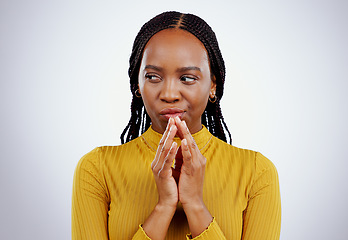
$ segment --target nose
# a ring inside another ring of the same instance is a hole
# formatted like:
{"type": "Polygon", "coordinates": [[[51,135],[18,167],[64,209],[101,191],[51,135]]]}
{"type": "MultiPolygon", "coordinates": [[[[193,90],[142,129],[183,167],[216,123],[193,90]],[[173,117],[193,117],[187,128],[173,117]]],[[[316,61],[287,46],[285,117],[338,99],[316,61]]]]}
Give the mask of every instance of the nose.
{"type": "Polygon", "coordinates": [[[173,103],[179,101],[180,99],[181,94],[180,91],[177,81],[168,79],[168,80],[163,81],[163,85],[161,90],[160,97],[161,101],[169,103],[173,103]]]}

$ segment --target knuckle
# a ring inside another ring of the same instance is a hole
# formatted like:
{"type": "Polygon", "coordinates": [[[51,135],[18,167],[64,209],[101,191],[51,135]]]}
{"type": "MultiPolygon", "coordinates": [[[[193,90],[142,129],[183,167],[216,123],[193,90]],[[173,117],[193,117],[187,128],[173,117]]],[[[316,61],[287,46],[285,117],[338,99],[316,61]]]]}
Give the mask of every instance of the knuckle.
{"type": "Polygon", "coordinates": [[[167,164],[172,165],[173,161],[173,159],[172,159],[168,156],[165,160],[165,162],[163,163],[167,164]]]}
{"type": "Polygon", "coordinates": [[[196,147],[196,144],[193,140],[191,143],[191,147],[194,148],[196,147]]]}
{"type": "Polygon", "coordinates": [[[166,147],[165,146],[161,147],[160,152],[160,153],[164,153],[166,151],[166,147]]]}
{"type": "Polygon", "coordinates": [[[203,167],[201,168],[205,168],[206,164],[206,162],[202,162],[201,166],[203,167]]]}
{"type": "Polygon", "coordinates": [[[203,157],[201,162],[203,163],[201,164],[205,166],[207,162],[207,159],[204,157],[203,157]]]}
{"type": "Polygon", "coordinates": [[[206,163],[207,165],[207,160],[204,156],[203,158],[201,158],[199,162],[201,164],[199,165],[203,167],[201,168],[205,168],[206,163]]]}
{"type": "Polygon", "coordinates": [[[155,176],[156,175],[158,174],[160,170],[158,168],[154,167],[153,169],[152,167],[152,170],[155,176]]]}
{"type": "Polygon", "coordinates": [[[164,164],[168,161],[168,157],[166,156],[164,159],[164,164]]]}
{"type": "Polygon", "coordinates": [[[192,160],[192,157],[190,153],[187,157],[187,160],[190,161],[192,160]]]}
{"type": "Polygon", "coordinates": [[[162,138],[159,143],[159,146],[162,146],[164,144],[165,140],[162,138]]]}

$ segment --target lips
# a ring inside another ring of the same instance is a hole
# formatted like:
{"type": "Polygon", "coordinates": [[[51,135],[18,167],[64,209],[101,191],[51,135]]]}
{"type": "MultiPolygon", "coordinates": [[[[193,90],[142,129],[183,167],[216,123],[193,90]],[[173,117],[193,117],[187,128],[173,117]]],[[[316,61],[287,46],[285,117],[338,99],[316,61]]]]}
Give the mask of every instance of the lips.
{"type": "Polygon", "coordinates": [[[173,118],[177,116],[179,116],[179,117],[181,120],[183,116],[185,112],[185,111],[179,108],[166,108],[162,110],[159,113],[160,115],[168,120],[172,117],[173,118]]]}

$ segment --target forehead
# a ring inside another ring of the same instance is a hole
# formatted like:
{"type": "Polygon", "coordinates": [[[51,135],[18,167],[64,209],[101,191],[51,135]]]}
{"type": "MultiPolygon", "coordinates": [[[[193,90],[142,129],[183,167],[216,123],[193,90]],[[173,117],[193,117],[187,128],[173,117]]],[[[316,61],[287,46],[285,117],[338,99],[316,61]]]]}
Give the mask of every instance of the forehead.
{"type": "Polygon", "coordinates": [[[148,42],[145,47],[143,56],[144,60],[159,61],[173,61],[177,60],[182,62],[193,63],[203,62],[208,63],[208,56],[205,48],[202,42],[192,34],[187,31],[180,29],[166,29],[159,32],[152,36],[148,42]]]}

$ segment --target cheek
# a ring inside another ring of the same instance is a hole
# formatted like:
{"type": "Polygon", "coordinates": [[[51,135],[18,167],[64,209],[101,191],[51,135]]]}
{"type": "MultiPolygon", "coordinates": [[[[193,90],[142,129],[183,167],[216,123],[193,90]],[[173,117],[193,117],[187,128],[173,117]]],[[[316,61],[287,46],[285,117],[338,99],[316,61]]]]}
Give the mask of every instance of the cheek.
{"type": "Polygon", "coordinates": [[[149,101],[153,101],[153,98],[155,98],[157,94],[157,90],[158,91],[155,87],[149,85],[151,84],[147,83],[145,83],[140,90],[142,90],[143,96],[143,97],[147,99],[152,99],[149,101]]]}
{"type": "Polygon", "coordinates": [[[156,88],[150,87],[145,83],[140,89],[142,97],[142,99],[146,108],[147,111],[150,115],[150,113],[156,106],[156,99],[158,95],[158,91],[156,88]]]}
{"type": "Polygon", "coordinates": [[[203,99],[208,100],[208,99],[210,92],[210,85],[206,84],[205,85],[205,86],[201,88],[200,89],[198,97],[203,100],[203,99]]]}
{"type": "Polygon", "coordinates": [[[138,87],[141,93],[142,94],[144,90],[144,81],[140,75],[139,74],[138,81],[138,87]]]}
{"type": "Polygon", "coordinates": [[[198,111],[201,112],[203,108],[203,112],[205,108],[206,107],[210,91],[206,89],[200,89],[199,91],[195,91],[195,93],[191,92],[188,95],[190,99],[191,104],[192,102],[192,107],[194,111],[198,111]]]}

